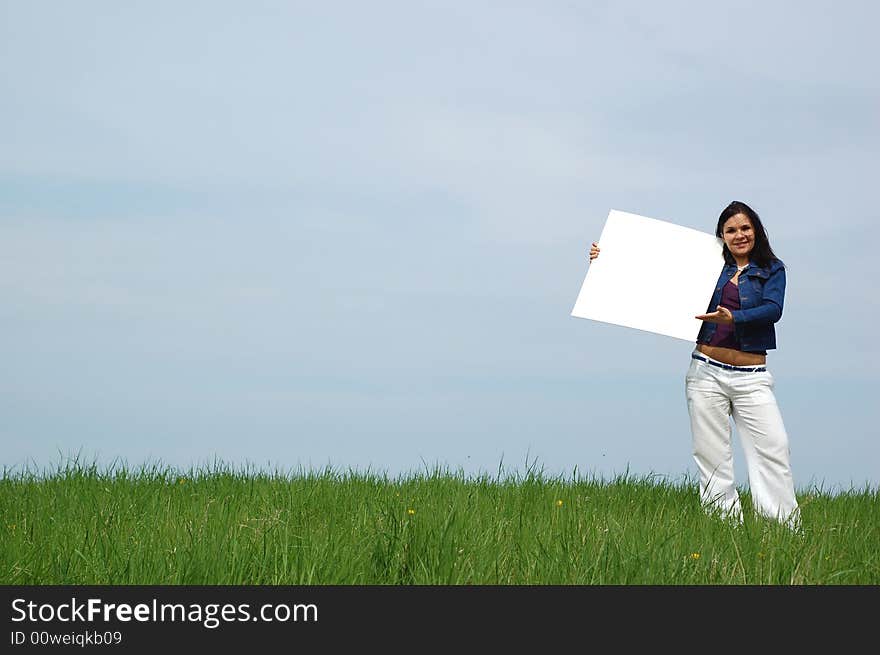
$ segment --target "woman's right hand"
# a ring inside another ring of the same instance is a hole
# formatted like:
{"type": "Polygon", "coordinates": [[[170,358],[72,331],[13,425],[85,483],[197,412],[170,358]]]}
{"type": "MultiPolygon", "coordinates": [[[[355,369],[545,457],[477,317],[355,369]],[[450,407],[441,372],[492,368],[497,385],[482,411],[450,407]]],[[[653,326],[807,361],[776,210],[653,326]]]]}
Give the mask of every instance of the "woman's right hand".
{"type": "Polygon", "coordinates": [[[589,254],[590,260],[591,262],[598,257],[600,250],[597,243],[593,241],[589,254]]]}

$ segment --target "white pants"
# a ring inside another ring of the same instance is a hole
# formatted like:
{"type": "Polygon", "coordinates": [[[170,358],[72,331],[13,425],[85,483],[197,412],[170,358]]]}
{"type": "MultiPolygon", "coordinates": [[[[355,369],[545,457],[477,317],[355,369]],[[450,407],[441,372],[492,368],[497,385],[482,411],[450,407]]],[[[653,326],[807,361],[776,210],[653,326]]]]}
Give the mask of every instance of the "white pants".
{"type": "MultiPolygon", "coordinates": [[[[756,513],[782,522],[795,529],[800,526],[800,514],[795,496],[788,439],[773,391],[773,378],[769,371],[757,372],[725,369],[693,358],[686,376],[686,394],[693,438],[693,453],[699,472],[700,499],[704,507],[740,521],[742,514],[739,495],[736,488],[733,466],[731,415],[736,425],[748,468],[749,485],[756,513]]],[[[695,353],[712,362],[720,363],[701,353],[695,353]]]]}

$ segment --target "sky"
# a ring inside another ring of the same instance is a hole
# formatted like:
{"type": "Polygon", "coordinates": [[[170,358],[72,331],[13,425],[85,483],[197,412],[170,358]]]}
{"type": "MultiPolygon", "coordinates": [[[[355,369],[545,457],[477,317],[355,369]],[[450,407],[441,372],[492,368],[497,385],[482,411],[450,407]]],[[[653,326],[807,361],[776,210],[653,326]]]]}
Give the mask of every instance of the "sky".
{"type": "MultiPolygon", "coordinates": [[[[712,233],[721,210],[735,198],[755,208],[789,273],[785,309],[768,362],[789,436],[796,487],[832,491],[880,485],[878,314],[873,247],[880,239],[876,191],[880,135],[880,50],[875,35],[880,9],[872,2],[302,2],[0,2],[0,464],[6,471],[50,470],[72,459],[133,468],[156,463],[184,469],[215,464],[279,471],[325,470],[382,472],[394,476],[442,469],[474,475],[538,471],[549,476],[650,476],[676,482],[696,478],[683,384],[693,344],[678,339],[570,316],[588,265],[588,251],[613,208],[712,233]]],[[[674,288],[680,268],[658,251],[647,295],[674,288]]],[[[748,483],[739,443],[734,442],[737,480],[748,483]]]]}

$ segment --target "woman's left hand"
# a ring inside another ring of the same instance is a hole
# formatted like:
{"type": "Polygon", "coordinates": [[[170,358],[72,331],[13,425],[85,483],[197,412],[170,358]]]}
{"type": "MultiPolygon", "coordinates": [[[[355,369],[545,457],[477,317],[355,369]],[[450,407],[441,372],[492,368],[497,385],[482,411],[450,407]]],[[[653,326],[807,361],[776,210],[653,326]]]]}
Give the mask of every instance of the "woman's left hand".
{"type": "Polygon", "coordinates": [[[708,314],[697,315],[695,318],[712,323],[723,324],[733,324],[733,317],[731,311],[720,305],[718,305],[716,311],[708,314]]]}

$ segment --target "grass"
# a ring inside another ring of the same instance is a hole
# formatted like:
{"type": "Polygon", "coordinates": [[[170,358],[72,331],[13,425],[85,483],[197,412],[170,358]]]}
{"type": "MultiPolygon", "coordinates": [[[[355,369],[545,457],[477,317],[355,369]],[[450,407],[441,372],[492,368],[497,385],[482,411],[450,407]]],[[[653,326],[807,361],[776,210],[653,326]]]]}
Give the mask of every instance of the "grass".
{"type": "Polygon", "coordinates": [[[100,584],[243,585],[851,585],[880,584],[880,492],[871,488],[831,494],[815,490],[798,493],[804,527],[799,533],[751,515],[748,492],[742,492],[746,521],[740,525],[708,516],[700,509],[694,484],[623,475],[611,480],[550,478],[532,470],[522,476],[470,476],[443,470],[392,478],[383,475],[329,470],[280,475],[218,466],[183,472],[157,466],[130,470],[118,466],[105,469],[73,463],[46,474],[4,472],[0,482],[0,585],[100,584]]]}

